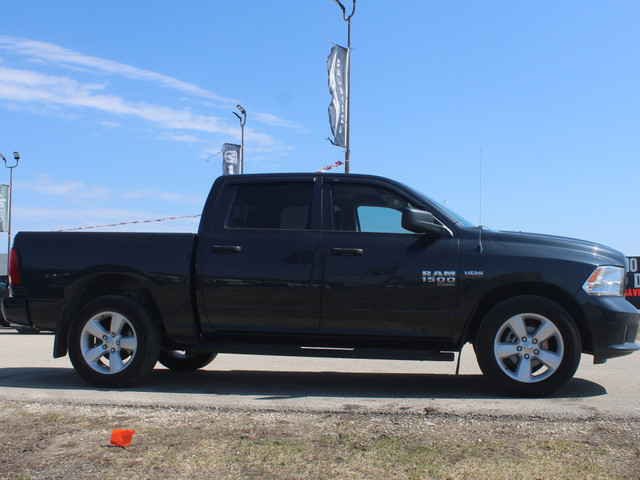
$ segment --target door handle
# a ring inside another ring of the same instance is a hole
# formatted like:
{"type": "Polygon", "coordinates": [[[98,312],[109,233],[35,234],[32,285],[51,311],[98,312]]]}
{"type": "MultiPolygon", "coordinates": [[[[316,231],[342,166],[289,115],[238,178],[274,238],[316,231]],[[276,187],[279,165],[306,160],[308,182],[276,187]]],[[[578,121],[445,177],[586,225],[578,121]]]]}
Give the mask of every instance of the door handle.
{"type": "Polygon", "coordinates": [[[364,253],[363,249],[359,248],[333,248],[332,251],[332,255],[339,256],[360,256],[364,253]]]}
{"type": "Polygon", "coordinates": [[[241,246],[232,246],[214,245],[211,249],[212,253],[229,254],[236,253],[240,253],[241,251],[241,246]]]}

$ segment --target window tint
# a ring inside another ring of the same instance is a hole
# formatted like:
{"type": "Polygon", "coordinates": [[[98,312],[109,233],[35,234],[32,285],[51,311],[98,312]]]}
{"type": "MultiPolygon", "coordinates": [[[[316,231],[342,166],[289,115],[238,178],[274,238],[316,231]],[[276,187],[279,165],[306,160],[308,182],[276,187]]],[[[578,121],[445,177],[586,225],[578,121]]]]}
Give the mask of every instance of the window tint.
{"type": "Polygon", "coordinates": [[[402,212],[392,208],[372,206],[359,206],[357,211],[360,227],[360,231],[367,232],[400,233],[408,233],[401,225],[402,212]]]}
{"type": "Polygon", "coordinates": [[[249,184],[237,186],[234,200],[230,212],[228,223],[228,228],[271,229],[296,230],[309,230],[311,220],[311,205],[313,189],[313,183],[265,183],[261,184],[249,184]]]}
{"type": "Polygon", "coordinates": [[[410,204],[407,200],[393,192],[386,189],[369,185],[347,184],[334,184],[332,188],[332,194],[333,230],[387,233],[412,233],[402,228],[401,224],[402,210],[410,204]]]}

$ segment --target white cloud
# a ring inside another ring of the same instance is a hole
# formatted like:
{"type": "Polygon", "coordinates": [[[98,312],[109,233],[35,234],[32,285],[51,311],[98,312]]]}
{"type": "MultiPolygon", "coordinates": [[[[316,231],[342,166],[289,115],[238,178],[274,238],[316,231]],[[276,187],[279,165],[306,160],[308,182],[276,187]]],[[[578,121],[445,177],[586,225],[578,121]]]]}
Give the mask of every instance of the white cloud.
{"type": "MultiPolygon", "coordinates": [[[[236,99],[226,98],[187,82],[168,76],[117,62],[83,54],[49,43],[0,35],[0,51],[8,55],[25,57],[31,64],[52,65],[91,74],[89,82],[80,81],[81,76],[56,75],[49,72],[43,73],[34,69],[9,68],[6,63],[0,65],[0,101],[4,102],[5,107],[40,114],[54,113],[59,116],[71,118],[87,108],[116,118],[98,118],[104,126],[122,126],[119,119],[123,117],[135,118],[155,125],[161,129],[160,137],[179,142],[198,143],[205,142],[196,133],[212,134],[230,141],[239,141],[240,129],[229,119],[207,114],[198,113],[186,108],[180,109],[157,104],[129,100],[120,95],[111,93],[111,85],[102,79],[107,75],[116,75],[130,80],[150,82],[202,100],[217,102],[226,108],[237,103],[236,99]]],[[[245,131],[247,143],[263,152],[287,152],[287,147],[270,135],[248,127],[245,131]]],[[[250,113],[256,121],[273,126],[292,129],[302,132],[308,131],[304,127],[271,114],[259,113],[250,113]]],[[[216,138],[210,138],[206,141],[221,141],[216,138]]]]}
{"type": "Polygon", "coordinates": [[[256,113],[251,115],[259,121],[266,124],[278,127],[282,127],[291,128],[303,133],[309,132],[309,130],[305,127],[290,121],[282,119],[274,115],[269,114],[265,113],[256,113]]]}
{"type": "Polygon", "coordinates": [[[26,102],[37,101],[60,103],[65,103],[63,99],[81,98],[90,96],[92,90],[102,90],[105,86],[93,84],[83,84],[70,78],[47,75],[32,71],[0,67],[0,97],[9,100],[26,102]]]}
{"type": "Polygon", "coordinates": [[[79,199],[97,199],[108,198],[111,193],[110,189],[98,186],[94,187],[88,187],[82,182],[69,180],[61,181],[55,181],[48,175],[41,175],[33,182],[24,181],[18,182],[17,187],[24,190],[47,195],[62,197],[78,200],[79,199]]]}
{"type": "Polygon", "coordinates": [[[108,127],[115,128],[119,128],[123,126],[122,123],[110,121],[104,120],[99,123],[101,124],[108,127]]]}
{"type": "Polygon", "coordinates": [[[14,232],[23,231],[47,231],[70,230],[105,231],[145,231],[168,232],[197,232],[199,221],[199,213],[190,213],[186,215],[176,215],[170,212],[159,210],[154,211],[138,209],[95,207],[90,208],[67,206],[40,206],[34,207],[17,205],[13,211],[13,226],[14,232]]]}
{"type": "Polygon", "coordinates": [[[225,105],[233,105],[238,102],[234,99],[226,98],[187,82],[155,72],[141,69],[125,64],[82,54],[51,43],[43,42],[0,35],[0,49],[14,54],[18,54],[51,64],[68,67],[73,66],[120,76],[130,79],[151,81],[180,91],[184,93],[220,102],[225,105]]]}
{"type": "Polygon", "coordinates": [[[188,195],[157,190],[145,189],[147,190],[129,190],[124,193],[120,193],[117,197],[124,199],[136,200],[139,199],[150,199],[159,201],[163,201],[175,203],[186,203],[195,205],[201,208],[205,201],[204,197],[197,195],[188,195]]]}
{"type": "MultiPolygon", "coordinates": [[[[157,190],[145,189],[133,190],[125,186],[121,190],[99,186],[88,185],[83,182],[70,180],[57,181],[52,179],[50,175],[39,175],[34,182],[24,181],[19,182],[15,185],[21,190],[56,197],[62,197],[72,203],[89,200],[106,200],[110,201],[115,198],[129,200],[151,199],[155,201],[160,201],[174,203],[182,203],[202,207],[205,199],[198,195],[181,194],[157,190]]],[[[86,209],[84,203],[82,208],[86,209]]]]}
{"type": "Polygon", "coordinates": [[[168,133],[160,137],[165,138],[178,142],[191,143],[202,143],[204,140],[193,135],[184,135],[178,134],[168,133]]]}
{"type": "MultiPolygon", "coordinates": [[[[196,114],[188,110],[179,110],[154,104],[129,102],[118,96],[94,93],[102,90],[105,86],[97,84],[83,84],[71,78],[47,75],[36,72],[0,67],[0,98],[14,103],[19,102],[27,103],[36,102],[48,105],[91,108],[116,115],[134,116],[158,124],[163,128],[177,130],[191,130],[229,135],[234,138],[238,136],[238,128],[227,123],[219,117],[196,114]]],[[[254,138],[259,142],[268,143],[272,141],[271,137],[261,133],[254,138]]]]}
{"type": "Polygon", "coordinates": [[[177,217],[170,214],[140,210],[104,208],[40,207],[16,207],[14,210],[16,231],[35,229],[45,231],[81,229],[91,231],[145,231],[168,232],[194,232],[198,229],[199,218],[198,214],[177,217]]]}
{"type": "Polygon", "coordinates": [[[36,207],[15,206],[15,219],[23,223],[48,221],[52,220],[57,223],[62,223],[70,225],[84,225],[98,223],[116,223],[115,218],[119,222],[150,218],[153,214],[147,211],[110,208],[90,208],[49,206],[45,207],[40,206],[36,207]]]}

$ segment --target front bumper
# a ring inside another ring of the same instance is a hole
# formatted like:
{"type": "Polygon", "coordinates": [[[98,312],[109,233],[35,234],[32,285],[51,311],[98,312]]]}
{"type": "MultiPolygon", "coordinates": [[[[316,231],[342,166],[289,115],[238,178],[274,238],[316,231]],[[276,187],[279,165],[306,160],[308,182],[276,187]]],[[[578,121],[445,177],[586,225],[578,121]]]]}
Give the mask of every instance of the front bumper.
{"type": "Polygon", "coordinates": [[[635,342],[626,342],[626,343],[601,347],[596,348],[594,352],[594,364],[600,364],[605,363],[608,359],[628,355],[637,351],[640,350],[640,345],[635,342]]]}
{"type": "Polygon", "coordinates": [[[638,331],[640,326],[640,312],[622,297],[601,297],[587,297],[585,313],[592,340],[592,353],[596,364],[605,363],[608,359],[627,355],[640,350],[640,346],[637,342],[638,331]]]}

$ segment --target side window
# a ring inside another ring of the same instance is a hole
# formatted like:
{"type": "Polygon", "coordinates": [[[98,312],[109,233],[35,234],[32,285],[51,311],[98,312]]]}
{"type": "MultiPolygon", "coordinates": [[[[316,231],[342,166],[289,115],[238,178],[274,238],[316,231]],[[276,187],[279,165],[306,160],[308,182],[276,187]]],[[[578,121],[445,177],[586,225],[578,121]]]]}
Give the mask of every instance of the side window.
{"type": "Polygon", "coordinates": [[[387,189],[370,185],[348,184],[340,184],[332,185],[332,196],[333,230],[385,233],[412,233],[402,228],[401,224],[402,210],[406,207],[411,205],[406,199],[387,189]]]}
{"type": "Polygon", "coordinates": [[[311,217],[311,206],[313,190],[313,183],[309,182],[301,183],[277,183],[250,184],[238,185],[236,191],[227,222],[228,228],[260,229],[305,230],[310,229],[311,217]]]}
{"type": "Polygon", "coordinates": [[[365,232],[401,233],[411,233],[404,229],[401,225],[402,212],[389,207],[367,206],[359,206],[357,211],[360,227],[360,231],[365,232]]]}

